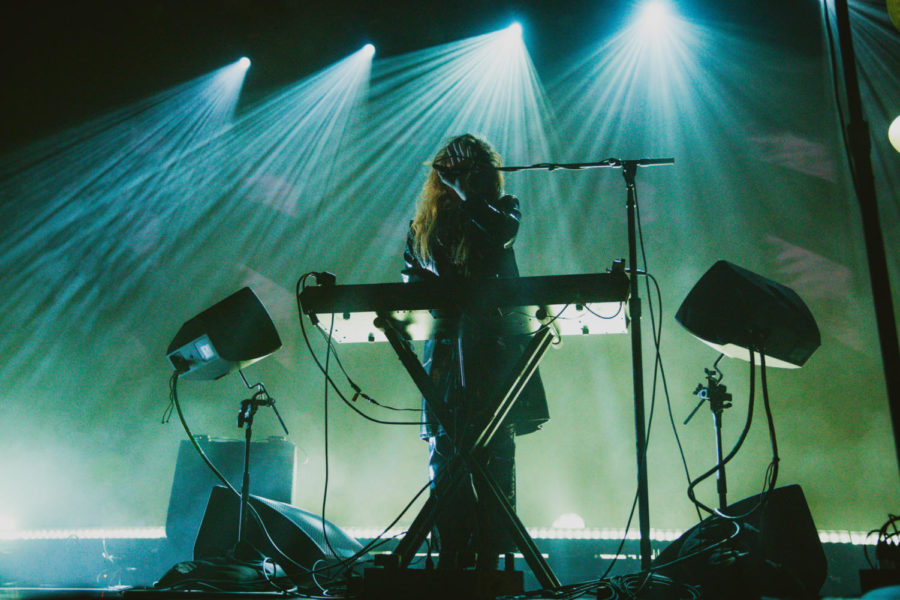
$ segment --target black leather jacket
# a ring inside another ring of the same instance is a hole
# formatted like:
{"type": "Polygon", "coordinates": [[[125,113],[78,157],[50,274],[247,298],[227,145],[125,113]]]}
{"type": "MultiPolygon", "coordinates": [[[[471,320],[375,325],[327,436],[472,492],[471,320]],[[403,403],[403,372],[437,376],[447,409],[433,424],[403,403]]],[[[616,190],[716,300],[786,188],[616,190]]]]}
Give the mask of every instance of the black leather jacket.
{"type": "MultiPolygon", "coordinates": [[[[431,257],[423,262],[414,252],[413,235],[410,229],[404,254],[405,266],[401,274],[404,282],[422,281],[435,278],[472,280],[518,277],[518,270],[513,249],[521,216],[518,199],[508,194],[492,201],[475,198],[464,203],[440,222],[433,238],[431,257]],[[452,259],[452,249],[463,234],[467,237],[469,250],[464,264],[455,264],[452,259]]],[[[494,390],[505,378],[522,354],[529,338],[521,335],[499,337],[481,334],[477,317],[461,324],[466,387],[464,396],[460,394],[457,340],[443,339],[426,341],[423,364],[441,394],[440,400],[452,406],[459,422],[445,425],[455,429],[474,420],[475,415],[491,409],[496,401],[494,390]]],[[[546,398],[539,373],[535,373],[523,391],[509,415],[507,422],[513,424],[518,436],[534,431],[549,418],[546,398]]],[[[431,437],[439,433],[423,400],[423,416],[422,437],[431,437]]]]}

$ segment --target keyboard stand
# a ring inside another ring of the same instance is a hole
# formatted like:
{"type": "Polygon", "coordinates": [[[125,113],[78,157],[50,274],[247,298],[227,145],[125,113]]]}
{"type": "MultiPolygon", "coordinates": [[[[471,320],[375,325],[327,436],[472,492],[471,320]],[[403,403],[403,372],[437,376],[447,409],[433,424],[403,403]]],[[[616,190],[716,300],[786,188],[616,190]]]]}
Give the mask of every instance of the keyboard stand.
{"type": "MultiPolygon", "coordinates": [[[[539,365],[550,345],[553,335],[551,327],[544,327],[534,334],[521,358],[496,392],[495,397],[499,399],[492,415],[472,439],[453,439],[457,452],[441,482],[442,493],[430,496],[414,520],[406,534],[392,553],[392,564],[405,568],[409,565],[431,530],[436,516],[445,510],[454,490],[461,484],[466,467],[489,491],[488,500],[500,508],[504,517],[503,526],[507,527],[514,541],[542,588],[555,588],[561,585],[507,499],[484,469],[480,457],[539,365]]],[[[378,318],[375,323],[384,333],[398,357],[422,395],[431,412],[440,423],[450,423],[445,405],[437,401],[437,389],[409,344],[390,318],[378,318]]]]}

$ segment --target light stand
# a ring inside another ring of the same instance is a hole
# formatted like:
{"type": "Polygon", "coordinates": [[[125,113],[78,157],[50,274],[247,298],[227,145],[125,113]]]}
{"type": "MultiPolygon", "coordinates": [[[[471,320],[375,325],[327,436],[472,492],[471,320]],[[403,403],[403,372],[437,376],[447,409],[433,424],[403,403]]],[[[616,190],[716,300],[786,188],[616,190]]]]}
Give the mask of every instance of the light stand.
{"type": "MultiPolygon", "coordinates": [[[[266,310],[250,287],[245,287],[203,311],[183,324],[167,349],[167,356],[180,377],[203,380],[218,379],[236,369],[247,388],[256,390],[252,397],[243,401],[238,415],[238,427],[245,426],[245,447],[241,499],[237,532],[237,543],[242,540],[245,514],[249,499],[249,466],[253,418],[259,406],[271,406],[286,435],[288,431],[271,397],[261,382],[251,386],[242,372],[243,368],[271,354],[281,347],[281,341],[274,325],[266,310]]],[[[227,487],[232,487],[212,465],[208,463],[227,487]]],[[[198,451],[206,459],[201,449],[195,445],[198,451]]]]}
{"type": "Polygon", "coordinates": [[[238,415],[238,428],[245,428],[245,442],[240,505],[237,528],[237,545],[243,541],[244,525],[249,503],[250,489],[250,456],[253,420],[259,406],[271,406],[285,434],[290,434],[275,404],[275,399],[270,396],[261,381],[252,386],[246,378],[242,370],[237,370],[247,389],[257,389],[251,398],[243,400],[238,415]]]}
{"type": "MultiPolygon", "coordinates": [[[[249,468],[253,417],[260,406],[271,406],[287,435],[287,429],[271,398],[261,382],[251,387],[241,369],[277,351],[282,346],[277,331],[265,308],[250,288],[245,287],[203,311],[183,324],[168,347],[166,354],[175,370],[171,385],[172,399],[186,432],[199,455],[227,488],[237,493],[229,481],[211,462],[188,429],[177,400],[176,386],[179,379],[213,380],[237,370],[247,388],[257,390],[250,398],[242,401],[238,417],[238,427],[245,427],[245,442],[242,484],[235,545],[227,556],[206,560],[209,569],[205,576],[213,578],[217,587],[227,589],[253,585],[257,574],[267,581],[278,574],[279,568],[267,563],[268,559],[243,539],[250,487],[249,468]],[[246,566],[247,561],[254,565],[248,578],[248,569],[235,569],[235,565],[246,566]]],[[[189,589],[193,585],[206,589],[210,585],[194,574],[194,568],[183,568],[184,562],[172,568],[158,583],[159,587],[189,589]]]]}
{"type": "Polygon", "coordinates": [[[599,162],[589,163],[543,163],[527,166],[499,167],[499,171],[543,170],[602,168],[622,168],[626,186],[626,198],[628,250],[628,271],[631,275],[629,283],[629,312],[631,320],[631,335],[637,474],[638,515],[639,519],[641,566],[644,570],[649,569],[652,561],[649,520],[649,500],[646,449],[646,437],[643,380],[641,321],[641,307],[638,290],[637,275],[644,273],[637,268],[637,206],[635,176],[638,167],[669,165],[674,164],[674,158],[657,158],[626,160],[611,158],[599,162]]]}
{"type": "MultiPolygon", "coordinates": [[[[801,298],[788,287],[721,259],[715,263],[692,288],[676,313],[675,319],[701,341],[718,350],[721,354],[714,364],[715,371],[705,370],[708,386],[698,385],[694,392],[701,397],[701,402],[709,400],[716,428],[717,465],[691,483],[687,494],[697,506],[711,512],[716,512],[695,500],[692,490],[696,484],[716,472],[718,481],[719,511],[727,507],[724,465],[740,447],[748,430],[753,406],[754,365],[760,364],[766,409],[773,448],[773,470],[770,492],[777,476],[777,449],[768,401],[765,372],[767,365],[782,368],[800,368],[821,344],[821,336],[814,318],[801,298]],[[721,434],[722,411],[731,405],[731,397],[721,382],[723,377],[717,365],[725,355],[749,361],[751,365],[750,401],[747,424],[737,444],[727,457],[722,457],[721,434]]],[[[699,408],[699,404],[687,419],[685,425],[699,408]]]]}
{"type": "Polygon", "coordinates": [[[732,406],[732,395],[727,392],[727,386],[720,384],[724,376],[718,368],[718,363],[725,355],[721,353],[711,369],[703,369],[707,380],[707,386],[699,382],[693,393],[698,396],[701,400],[682,424],[687,425],[703,403],[708,401],[714,418],[715,437],[717,461],[717,489],[719,500],[719,509],[723,511],[727,508],[727,484],[722,443],[722,417],[724,410],[732,406]]]}

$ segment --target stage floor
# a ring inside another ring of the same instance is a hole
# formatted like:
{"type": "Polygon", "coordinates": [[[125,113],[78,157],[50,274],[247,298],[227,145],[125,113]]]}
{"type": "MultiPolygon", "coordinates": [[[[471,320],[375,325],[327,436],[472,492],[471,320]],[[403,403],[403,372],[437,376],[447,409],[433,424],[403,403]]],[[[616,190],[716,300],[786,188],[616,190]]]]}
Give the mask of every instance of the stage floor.
{"type": "MultiPolygon", "coordinates": [[[[162,597],[157,593],[139,591],[149,588],[177,563],[190,559],[190,550],[173,548],[166,539],[70,539],[49,540],[7,540],[0,542],[0,599],[99,598],[148,599],[162,597]]],[[[566,584],[597,579],[618,549],[619,540],[577,539],[537,539],[537,544],[560,581],[566,584]]],[[[861,546],[842,543],[824,543],[823,547],[828,563],[828,576],[820,591],[821,598],[857,598],[861,596],[859,572],[867,567],[861,546]]],[[[628,540],[622,550],[610,576],[634,574],[640,571],[636,543],[628,540]]],[[[524,589],[528,591],[541,588],[521,558],[516,558],[514,568],[524,574],[524,589]]],[[[185,598],[251,598],[255,596],[234,592],[214,596],[198,592],[176,595],[185,598]]],[[[666,547],[666,542],[655,542],[654,554],[666,547]]],[[[255,594],[261,598],[270,598],[280,593],[255,594]]],[[[435,596],[426,594],[423,600],[432,600],[435,596]]]]}
{"type": "MultiPolygon", "coordinates": [[[[144,589],[124,589],[120,587],[112,588],[0,588],[0,599],[5,600],[161,600],[169,599],[182,600],[274,600],[278,598],[308,598],[311,596],[302,596],[286,595],[279,592],[206,592],[188,591],[178,592],[152,591],[144,589]]],[[[859,596],[819,596],[823,600],[849,600],[859,596]]],[[[422,600],[432,600],[433,596],[422,594],[422,600]]],[[[530,598],[530,600],[551,600],[553,599],[530,598]]],[[[594,598],[596,596],[588,595],[584,598],[594,598]]],[[[461,596],[458,600],[470,600],[461,596]]]]}

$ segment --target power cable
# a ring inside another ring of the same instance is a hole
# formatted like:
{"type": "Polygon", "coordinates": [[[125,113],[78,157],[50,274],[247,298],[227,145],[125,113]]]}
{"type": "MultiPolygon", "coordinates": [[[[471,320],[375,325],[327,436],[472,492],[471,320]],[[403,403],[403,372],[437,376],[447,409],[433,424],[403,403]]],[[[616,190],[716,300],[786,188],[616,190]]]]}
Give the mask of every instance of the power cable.
{"type": "Polygon", "coordinates": [[[296,292],[299,322],[301,327],[301,332],[308,350],[318,368],[325,376],[327,382],[343,402],[355,412],[367,420],[380,424],[393,425],[409,425],[422,426],[421,421],[388,421],[375,418],[368,415],[359,409],[341,392],[336,383],[327,372],[313,349],[306,330],[303,319],[304,313],[300,296],[300,292],[305,286],[306,280],[313,275],[319,276],[323,273],[309,272],[299,278],[296,287],[296,292]]]}

